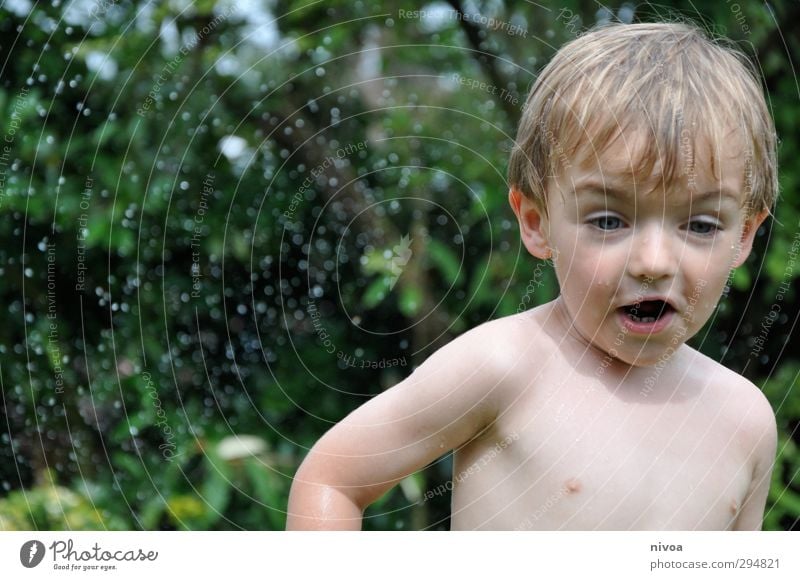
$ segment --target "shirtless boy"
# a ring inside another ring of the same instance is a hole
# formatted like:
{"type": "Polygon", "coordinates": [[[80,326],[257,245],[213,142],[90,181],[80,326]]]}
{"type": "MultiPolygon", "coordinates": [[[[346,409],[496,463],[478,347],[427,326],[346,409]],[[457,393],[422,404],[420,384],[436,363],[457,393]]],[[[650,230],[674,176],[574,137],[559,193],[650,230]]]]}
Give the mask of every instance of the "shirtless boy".
{"type": "Polygon", "coordinates": [[[482,324],[437,351],[406,380],[371,400],[335,426],[313,447],[296,475],[288,507],[288,529],[360,529],[363,510],[403,478],[454,449],[451,529],[552,530],[760,530],[776,445],[776,425],[771,407],[756,386],[685,344],[713,314],[732,269],[743,263],[777,193],[774,129],[758,82],[742,59],[685,24],[637,24],[598,28],[564,46],[540,75],[528,98],[509,165],[510,203],[518,219],[523,244],[534,257],[552,260],[561,290],[558,299],[527,312],[482,324]]]}

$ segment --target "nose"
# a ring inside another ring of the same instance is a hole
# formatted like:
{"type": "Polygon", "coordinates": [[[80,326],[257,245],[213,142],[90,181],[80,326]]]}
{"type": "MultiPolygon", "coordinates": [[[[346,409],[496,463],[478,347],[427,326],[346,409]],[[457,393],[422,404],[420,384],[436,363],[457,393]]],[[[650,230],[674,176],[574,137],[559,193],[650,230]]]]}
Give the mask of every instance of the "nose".
{"type": "Polygon", "coordinates": [[[640,227],[632,238],[632,244],[628,261],[628,271],[633,277],[658,279],[674,276],[677,272],[680,259],[680,245],[675,242],[662,224],[648,224],[640,227]]]}

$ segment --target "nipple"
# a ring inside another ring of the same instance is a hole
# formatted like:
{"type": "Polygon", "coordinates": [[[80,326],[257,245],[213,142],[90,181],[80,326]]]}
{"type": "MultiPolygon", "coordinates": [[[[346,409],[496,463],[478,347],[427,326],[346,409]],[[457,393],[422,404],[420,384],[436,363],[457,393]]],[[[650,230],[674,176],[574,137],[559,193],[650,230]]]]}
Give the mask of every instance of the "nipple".
{"type": "Polygon", "coordinates": [[[576,478],[571,478],[564,484],[568,494],[573,494],[577,493],[581,491],[582,487],[581,483],[576,478]]]}
{"type": "Polygon", "coordinates": [[[738,504],[735,499],[732,499],[729,507],[733,515],[735,516],[738,514],[739,508],[738,504]]]}

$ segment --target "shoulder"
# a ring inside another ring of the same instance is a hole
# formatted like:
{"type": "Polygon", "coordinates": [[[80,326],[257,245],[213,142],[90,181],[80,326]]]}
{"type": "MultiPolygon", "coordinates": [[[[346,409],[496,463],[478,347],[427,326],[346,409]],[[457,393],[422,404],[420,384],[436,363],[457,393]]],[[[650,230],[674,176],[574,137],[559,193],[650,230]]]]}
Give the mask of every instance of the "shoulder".
{"type": "Polygon", "coordinates": [[[543,331],[538,309],[485,322],[464,333],[434,354],[442,356],[459,356],[462,364],[474,365],[479,362],[484,369],[488,372],[503,376],[510,372],[522,362],[537,358],[549,351],[553,341],[543,331]]]}
{"type": "Polygon", "coordinates": [[[775,415],[770,403],[760,388],[749,380],[694,349],[690,349],[694,369],[700,376],[709,377],[707,385],[711,407],[724,414],[734,429],[741,443],[752,453],[761,458],[773,459],[777,440],[777,429],[775,415]]]}
{"type": "Polygon", "coordinates": [[[543,334],[540,322],[532,311],[522,313],[485,322],[458,336],[429,356],[414,374],[443,373],[455,379],[449,384],[467,386],[497,393],[506,385],[513,382],[521,369],[529,367],[531,360],[545,360],[540,356],[548,351],[551,341],[543,334]]]}
{"type": "Polygon", "coordinates": [[[746,412],[746,415],[753,417],[758,424],[768,419],[774,423],[774,415],[770,404],[759,387],[744,377],[696,350],[686,347],[689,351],[689,363],[694,371],[707,378],[714,396],[727,398],[737,411],[746,412]]]}

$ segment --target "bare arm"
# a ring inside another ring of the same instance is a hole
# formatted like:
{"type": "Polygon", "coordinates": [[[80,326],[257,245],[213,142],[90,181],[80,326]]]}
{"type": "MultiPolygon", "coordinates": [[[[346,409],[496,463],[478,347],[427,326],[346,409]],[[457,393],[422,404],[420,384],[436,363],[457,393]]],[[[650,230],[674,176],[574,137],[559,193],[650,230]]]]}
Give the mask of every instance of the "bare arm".
{"type": "Polygon", "coordinates": [[[777,431],[774,414],[768,402],[761,396],[757,405],[752,409],[753,419],[754,457],[755,461],[751,483],[747,496],[734,525],[734,530],[758,531],[762,529],[764,512],[770,486],[777,445],[777,431]]]}
{"type": "Polygon", "coordinates": [[[468,441],[493,421],[496,411],[493,401],[495,356],[490,345],[477,340],[481,334],[473,331],[452,342],[435,353],[407,379],[371,400],[356,410],[325,434],[311,450],[295,476],[289,499],[287,529],[331,529],[360,530],[363,510],[408,475],[424,467],[438,457],[468,441]]]}

